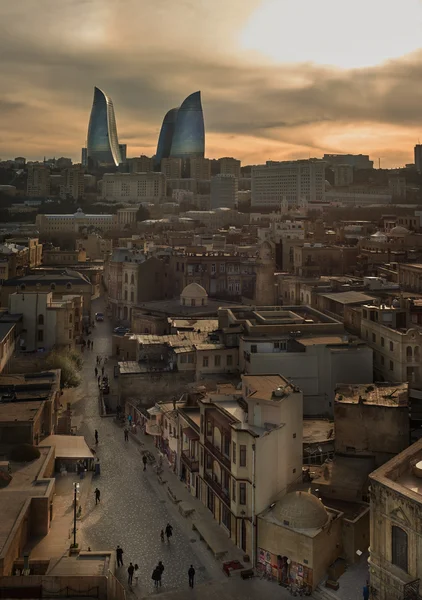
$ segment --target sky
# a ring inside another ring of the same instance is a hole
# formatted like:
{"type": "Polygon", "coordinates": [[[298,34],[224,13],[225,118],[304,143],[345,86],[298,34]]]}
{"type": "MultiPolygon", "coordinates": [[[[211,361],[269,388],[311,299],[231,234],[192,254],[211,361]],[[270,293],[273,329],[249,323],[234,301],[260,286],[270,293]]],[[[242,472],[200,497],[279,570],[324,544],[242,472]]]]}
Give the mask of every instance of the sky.
{"type": "Polygon", "coordinates": [[[0,159],[22,155],[31,160],[64,155],[80,161],[80,149],[85,143],[94,85],[100,87],[113,99],[120,142],[128,144],[128,156],[154,155],[162,118],[168,109],[180,104],[188,94],[201,89],[206,129],[206,153],[207,157],[234,156],[246,164],[321,156],[325,153],[365,153],[386,168],[413,162],[413,146],[422,135],[422,0],[354,0],[348,3],[335,0],[87,0],[16,0],[0,3],[0,159]]]}

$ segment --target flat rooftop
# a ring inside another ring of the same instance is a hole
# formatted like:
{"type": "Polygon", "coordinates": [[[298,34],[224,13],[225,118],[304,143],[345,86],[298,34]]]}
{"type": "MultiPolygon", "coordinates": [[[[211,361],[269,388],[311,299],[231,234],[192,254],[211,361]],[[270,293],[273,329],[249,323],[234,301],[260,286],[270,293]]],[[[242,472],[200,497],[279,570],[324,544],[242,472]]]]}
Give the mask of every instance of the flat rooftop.
{"type": "Polygon", "coordinates": [[[26,402],[19,401],[17,402],[0,402],[0,423],[15,422],[26,423],[34,421],[41,412],[44,404],[44,400],[33,400],[26,402]]]}
{"type": "Polygon", "coordinates": [[[334,422],[332,421],[321,419],[303,419],[303,444],[334,442],[334,422]]]}
{"type": "Polygon", "coordinates": [[[260,375],[243,375],[242,380],[246,386],[246,394],[247,398],[256,399],[260,399],[270,401],[278,401],[282,400],[283,396],[295,392],[295,387],[286,379],[280,375],[268,374],[269,375],[264,374],[260,375]],[[276,390],[280,390],[280,394],[278,396],[276,390]]]}
{"type": "Polygon", "coordinates": [[[367,384],[338,384],[335,391],[335,402],[340,404],[355,404],[376,405],[390,407],[408,406],[408,383],[369,383],[367,384]]]}
{"type": "Polygon", "coordinates": [[[320,296],[339,303],[344,305],[355,304],[362,304],[366,302],[371,302],[376,299],[375,297],[368,295],[358,291],[345,291],[347,292],[329,293],[319,293],[319,297],[320,296]]]}
{"type": "Polygon", "coordinates": [[[404,496],[409,498],[417,503],[422,504],[422,438],[411,446],[380,467],[370,475],[370,479],[383,485],[404,496]]]}

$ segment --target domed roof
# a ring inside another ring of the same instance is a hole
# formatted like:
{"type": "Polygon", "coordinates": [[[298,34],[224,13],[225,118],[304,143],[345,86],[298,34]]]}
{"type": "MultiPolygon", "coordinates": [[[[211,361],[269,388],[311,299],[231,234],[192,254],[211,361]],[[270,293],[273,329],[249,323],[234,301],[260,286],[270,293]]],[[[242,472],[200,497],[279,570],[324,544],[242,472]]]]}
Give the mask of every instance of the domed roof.
{"type": "Polygon", "coordinates": [[[197,283],[194,282],[186,286],[181,293],[181,297],[188,298],[206,298],[209,296],[208,295],[206,291],[202,286],[197,283]]]}
{"type": "Polygon", "coordinates": [[[296,491],[288,494],[278,502],[272,511],[273,516],[279,521],[290,528],[297,529],[317,529],[323,527],[327,522],[329,517],[325,508],[321,501],[312,494],[306,492],[296,491]]]}
{"type": "Polygon", "coordinates": [[[370,236],[370,239],[373,241],[386,241],[387,239],[387,237],[384,232],[378,231],[376,232],[370,236]]]}
{"type": "Polygon", "coordinates": [[[389,235],[397,237],[401,237],[406,235],[409,234],[409,230],[404,227],[400,226],[396,226],[390,230],[389,235]]]}

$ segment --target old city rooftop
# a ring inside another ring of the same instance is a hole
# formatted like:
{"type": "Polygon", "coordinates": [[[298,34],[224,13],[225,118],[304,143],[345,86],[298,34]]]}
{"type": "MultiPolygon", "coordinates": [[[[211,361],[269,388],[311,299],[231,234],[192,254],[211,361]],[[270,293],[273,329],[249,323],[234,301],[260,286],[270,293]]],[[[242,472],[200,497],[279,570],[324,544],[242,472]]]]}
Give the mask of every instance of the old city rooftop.
{"type": "Polygon", "coordinates": [[[242,379],[245,385],[245,399],[252,398],[256,400],[273,401],[279,401],[291,393],[297,392],[297,388],[286,379],[279,375],[264,375],[252,376],[243,375],[242,379]]]}
{"type": "Polygon", "coordinates": [[[402,383],[395,384],[389,383],[379,383],[371,384],[358,384],[354,385],[346,384],[341,384],[336,387],[335,403],[358,404],[371,404],[383,406],[406,406],[408,403],[408,383],[402,383]]]}

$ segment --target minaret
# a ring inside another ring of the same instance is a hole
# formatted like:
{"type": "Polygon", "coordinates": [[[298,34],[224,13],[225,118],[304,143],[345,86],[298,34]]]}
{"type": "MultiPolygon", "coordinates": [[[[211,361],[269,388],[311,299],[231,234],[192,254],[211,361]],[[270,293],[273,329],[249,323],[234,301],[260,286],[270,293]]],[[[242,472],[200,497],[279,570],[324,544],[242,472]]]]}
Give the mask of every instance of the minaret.
{"type": "Polygon", "coordinates": [[[274,305],[275,299],[275,278],[274,273],[276,268],[275,259],[275,252],[274,245],[271,243],[266,241],[261,244],[258,257],[256,261],[256,276],[255,285],[254,304],[262,306],[270,306],[274,305]]]}

